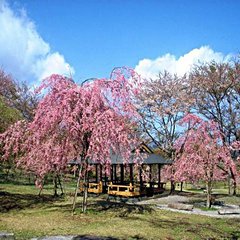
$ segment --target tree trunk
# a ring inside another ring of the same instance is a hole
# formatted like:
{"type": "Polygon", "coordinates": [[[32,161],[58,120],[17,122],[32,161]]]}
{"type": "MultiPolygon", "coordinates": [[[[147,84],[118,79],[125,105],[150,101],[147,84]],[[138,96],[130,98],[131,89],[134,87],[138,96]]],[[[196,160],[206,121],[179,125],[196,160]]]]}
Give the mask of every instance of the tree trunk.
{"type": "Polygon", "coordinates": [[[87,204],[88,192],[87,182],[83,184],[85,185],[84,188],[83,198],[82,205],[82,212],[85,213],[86,213],[87,208],[87,204]]]}
{"type": "Polygon", "coordinates": [[[78,193],[80,182],[82,174],[82,163],[79,170],[79,173],[76,187],[74,196],[73,201],[72,211],[72,215],[74,215],[76,206],[77,193],[78,193]]]}
{"type": "Polygon", "coordinates": [[[84,176],[83,186],[84,188],[83,198],[82,205],[82,212],[85,213],[86,213],[87,207],[88,190],[88,163],[86,163],[85,171],[84,176]]]}
{"type": "Polygon", "coordinates": [[[183,190],[183,182],[181,182],[180,185],[180,192],[184,191],[183,190]]]}
{"type": "Polygon", "coordinates": [[[207,182],[206,185],[207,199],[206,206],[207,208],[211,208],[212,202],[211,198],[212,190],[212,186],[211,182],[207,182]]]}
{"type": "Polygon", "coordinates": [[[31,184],[31,173],[29,173],[28,176],[28,183],[31,184]]]}
{"type": "Polygon", "coordinates": [[[10,168],[7,168],[6,177],[5,176],[6,180],[9,180],[9,176],[10,168]]]}
{"type": "Polygon", "coordinates": [[[57,175],[58,174],[54,173],[53,183],[54,187],[54,197],[58,196],[57,191],[57,175]]]}
{"type": "Polygon", "coordinates": [[[232,195],[234,195],[235,197],[236,193],[237,185],[236,181],[236,177],[232,169],[230,167],[230,171],[233,183],[233,191],[232,195]]]}
{"type": "Polygon", "coordinates": [[[43,185],[42,188],[40,188],[38,195],[40,197],[43,189],[43,185]]]}
{"type": "MultiPolygon", "coordinates": [[[[175,172],[173,166],[171,169],[171,173],[172,177],[171,175],[172,180],[171,178],[171,183],[170,194],[173,194],[175,191],[175,182],[173,177],[175,172]]],[[[174,160],[174,153],[175,152],[171,151],[171,158],[173,162],[174,160]]]]}
{"type": "MultiPolygon", "coordinates": [[[[39,191],[38,196],[40,197],[44,187],[44,179],[43,179],[41,187],[39,191]]],[[[36,177],[36,176],[35,175],[35,177],[36,177]]]]}
{"type": "Polygon", "coordinates": [[[233,194],[231,195],[236,196],[236,191],[237,193],[236,189],[237,191],[237,186],[236,179],[234,179],[233,184],[233,194]]]}
{"type": "Polygon", "coordinates": [[[230,172],[228,175],[228,195],[231,195],[231,181],[230,172]]]}
{"type": "Polygon", "coordinates": [[[170,194],[173,194],[175,191],[175,183],[172,179],[171,181],[171,185],[170,194]]]}
{"type": "Polygon", "coordinates": [[[61,195],[64,195],[63,186],[62,188],[61,180],[59,174],[57,174],[58,183],[60,187],[61,191],[61,195]]]}
{"type": "Polygon", "coordinates": [[[85,213],[87,208],[88,187],[88,164],[87,153],[89,146],[89,142],[88,140],[91,134],[90,133],[86,133],[84,136],[84,148],[81,155],[81,163],[80,167],[78,180],[74,198],[73,203],[72,215],[74,214],[76,201],[77,195],[77,190],[78,192],[81,177],[83,176],[83,195],[82,208],[82,212],[85,213]]]}

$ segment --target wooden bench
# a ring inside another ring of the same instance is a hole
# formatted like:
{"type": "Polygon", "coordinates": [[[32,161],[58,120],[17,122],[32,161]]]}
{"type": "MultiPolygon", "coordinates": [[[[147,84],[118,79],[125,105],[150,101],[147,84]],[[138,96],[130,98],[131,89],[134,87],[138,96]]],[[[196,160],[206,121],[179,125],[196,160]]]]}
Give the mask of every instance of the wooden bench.
{"type": "MultiPolygon", "coordinates": [[[[88,192],[91,193],[99,194],[103,192],[103,186],[101,181],[98,183],[88,183],[88,192]]],[[[83,192],[84,191],[84,187],[82,182],[80,182],[79,189],[80,192],[83,192]]]]}
{"type": "Polygon", "coordinates": [[[88,190],[89,193],[92,193],[99,194],[103,192],[103,186],[101,181],[98,183],[89,183],[88,190]]]}
{"type": "Polygon", "coordinates": [[[119,196],[128,197],[140,196],[141,194],[140,190],[140,186],[134,185],[133,186],[131,182],[129,185],[113,185],[112,182],[108,185],[108,194],[111,195],[119,196]]]}

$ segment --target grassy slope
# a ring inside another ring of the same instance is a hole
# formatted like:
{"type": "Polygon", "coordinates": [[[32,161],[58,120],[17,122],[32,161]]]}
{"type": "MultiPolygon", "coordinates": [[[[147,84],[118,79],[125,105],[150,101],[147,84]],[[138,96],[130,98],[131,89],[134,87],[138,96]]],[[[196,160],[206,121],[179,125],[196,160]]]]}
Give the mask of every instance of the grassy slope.
{"type": "Polygon", "coordinates": [[[215,239],[230,239],[234,236],[240,237],[240,219],[217,219],[200,216],[183,214],[159,210],[155,210],[132,205],[128,205],[106,202],[106,198],[102,197],[91,197],[89,201],[89,212],[83,216],[78,209],[76,216],[71,217],[71,204],[72,198],[68,196],[63,199],[53,199],[50,194],[50,190],[45,190],[42,197],[37,196],[38,191],[33,186],[6,184],[0,184],[0,231],[5,231],[14,232],[18,239],[28,239],[32,237],[47,235],[60,235],[58,234],[69,235],[73,234],[80,235],[89,234],[97,236],[112,236],[118,239],[215,239]]]}

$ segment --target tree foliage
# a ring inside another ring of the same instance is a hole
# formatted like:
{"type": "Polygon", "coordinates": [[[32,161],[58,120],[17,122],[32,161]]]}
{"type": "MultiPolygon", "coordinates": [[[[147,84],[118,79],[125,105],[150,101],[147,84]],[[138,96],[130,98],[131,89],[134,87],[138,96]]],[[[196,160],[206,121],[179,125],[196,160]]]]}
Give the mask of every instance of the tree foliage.
{"type": "Polygon", "coordinates": [[[7,74],[2,70],[0,70],[0,92],[1,100],[3,100],[7,106],[18,111],[21,115],[21,117],[28,120],[33,120],[34,110],[36,107],[38,102],[38,98],[36,94],[30,90],[26,83],[20,83],[14,80],[11,76],[7,74]]]}
{"type": "Polygon", "coordinates": [[[115,70],[111,79],[97,79],[79,86],[70,79],[59,75],[53,75],[45,80],[37,91],[46,93],[39,103],[34,118],[31,122],[22,121],[18,122],[1,136],[5,153],[2,158],[7,159],[12,155],[16,155],[18,165],[24,166],[27,170],[31,170],[38,176],[38,180],[37,184],[41,185],[41,181],[48,172],[61,172],[66,168],[69,161],[75,158],[81,167],[79,178],[87,175],[89,162],[96,162],[105,165],[106,169],[109,168],[112,154],[120,154],[126,162],[131,157],[133,148],[137,147],[138,141],[136,127],[138,115],[132,102],[134,96],[137,92],[137,85],[139,81],[139,77],[133,70],[128,70],[127,74],[119,70],[115,70]]]}
{"type": "Polygon", "coordinates": [[[200,114],[206,118],[214,121],[218,123],[219,128],[223,135],[223,141],[230,144],[234,141],[239,140],[240,114],[240,66],[238,61],[233,62],[225,63],[219,63],[213,62],[197,66],[193,70],[190,75],[189,80],[192,87],[192,93],[196,103],[192,106],[198,114],[200,114]]]}
{"type": "Polygon", "coordinates": [[[192,103],[191,95],[189,93],[190,89],[187,85],[186,77],[179,77],[166,72],[162,74],[159,74],[158,78],[154,79],[146,79],[143,84],[139,97],[138,108],[139,106],[139,111],[142,116],[142,129],[145,134],[146,139],[148,139],[155,143],[155,145],[163,150],[167,153],[168,157],[172,157],[174,141],[179,137],[180,133],[179,129],[177,127],[177,123],[184,115],[189,109],[192,103]]]}
{"type": "Polygon", "coordinates": [[[3,98],[0,96],[0,129],[0,133],[2,133],[12,124],[16,122],[21,119],[21,115],[19,111],[14,108],[9,107],[5,102],[3,98]]]}
{"type": "MultiPolygon", "coordinates": [[[[159,148],[167,152],[167,156],[173,160],[176,159],[175,155],[174,142],[185,132],[184,128],[178,126],[179,122],[187,112],[191,112],[207,120],[216,122],[222,138],[222,143],[228,147],[234,142],[239,140],[240,133],[239,129],[240,125],[240,74],[240,69],[239,60],[226,63],[219,63],[213,62],[201,64],[194,67],[188,75],[181,77],[167,73],[159,74],[158,78],[145,80],[139,99],[139,111],[143,117],[142,124],[142,128],[144,132],[145,139],[150,140],[159,148]]],[[[167,168],[166,178],[173,181],[176,164],[174,167],[167,168]]],[[[236,175],[234,175],[234,171],[231,167],[228,174],[232,177],[234,188],[233,193],[236,193],[236,175]]],[[[232,157],[236,159],[238,153],[232,151],[232,157]]]]}
{"type": "Polygon", "coordinates": [[[229,167],[236,173],[236,167],[232,159],[230,149],[224,143],[222,139],[222,135],[216,123],[212,121],[205,121],[195,115],[189,114],[180,121],[181,125],[186,125],[187,131],[175,142],[176,154],[176,159],[174,163],[175,170],[174,177],[176,181],[187,181],[194,182],[203,181],[206,183],[207,195],[207,206],[210,207],[211,203],[211,198],[212,186],[214,181],[226,179],[229,167]]]}

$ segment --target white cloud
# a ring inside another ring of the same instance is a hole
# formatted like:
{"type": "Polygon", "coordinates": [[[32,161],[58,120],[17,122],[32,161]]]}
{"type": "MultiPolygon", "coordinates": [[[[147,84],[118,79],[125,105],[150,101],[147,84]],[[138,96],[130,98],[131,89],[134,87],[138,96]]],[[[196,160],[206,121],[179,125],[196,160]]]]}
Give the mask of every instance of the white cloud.
{"type": "Polygon", "coordinates": [[[65,61],[64,56],[56,52],[52,52],[49,44],[43,40],[37,31],[33,22],[27,18],[27,13],[23,10],[17,13],[12,10],[4,0],[0,0],[0,68],[11,74],[17,79],[26,81],[35,82],[54,73],[65,74],[69,75],[69,67],[72,73],[74,73],[74,69],[70,67],[68,63],[65,61]]]}
{"type": "Polygon", "coordinates": [[[225,56],[220,52],[215,52],[208,46],[202,46],[202,47],[194,49],[182,56],[177,59],[175,56],[169,53],[152,60],[150,59],[146,59],[140,60],[138,64],[135,68],[136,72],[138,72],[142,77],[149,78],[155,78],[160,72],[167,71],[174,74],[182,75],[190,71],[193,65],[200,63],[205,63],[214,60],[217,62],[227,61],[231,56],[229,55],[225,56]]]}

